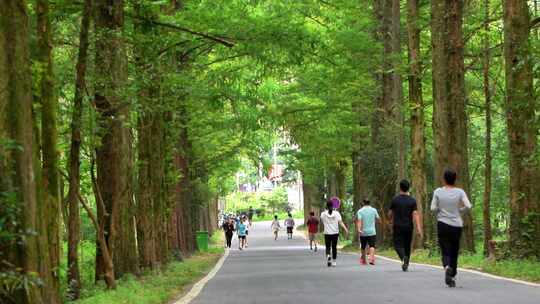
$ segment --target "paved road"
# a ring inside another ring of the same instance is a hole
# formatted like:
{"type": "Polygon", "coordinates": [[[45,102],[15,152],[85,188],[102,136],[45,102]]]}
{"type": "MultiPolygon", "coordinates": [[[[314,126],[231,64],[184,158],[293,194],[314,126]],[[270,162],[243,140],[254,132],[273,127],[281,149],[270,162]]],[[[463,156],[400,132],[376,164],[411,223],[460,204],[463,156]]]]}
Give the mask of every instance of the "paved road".
{"type": "MultiPolygon", "coordinates": [[[[279,304],[284,303],[307,304],[320,303],[343,304],[355,303],[444,304],[486,303],[493,304],[540,304],[540,287],[534,287],[463,272],[458,274],[457,288],[453,289],[444,286],[442,270],[421,266],[412,265],[408,273],[402,272],[398,263],[378,259],[376,266],[360,266],[357,255],[347,254],[338,256],[338,265],[334,268],[328,268],[325,263],[324,252],[314,253],[307,248],[305,240],[297,233],[293,240],[286,240],[286,235],[282,232],[278,241],[274,241],[271,235],[269,223],[256,223],[250,232],[249,248],[243,251],[233,250],[216,276],[208,282],[193,304],[252,303],[266,303],[279,304]]],[[[238,246],[235,239],[233,246],[238,246]]]]}

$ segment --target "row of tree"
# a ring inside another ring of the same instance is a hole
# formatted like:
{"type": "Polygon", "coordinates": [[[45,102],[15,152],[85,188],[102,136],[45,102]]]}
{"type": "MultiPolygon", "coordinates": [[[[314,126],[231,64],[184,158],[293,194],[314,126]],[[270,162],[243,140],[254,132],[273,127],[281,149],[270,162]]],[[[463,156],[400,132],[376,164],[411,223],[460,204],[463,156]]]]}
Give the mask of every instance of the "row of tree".
{"type": "MultiPolygon", "coordinates": [[[[288,94],[301,92],[325,104],[317,127],[297,128],[298,121],[306,121],[306,116],[298,115],[284,121],[301,150],[296,159],[305,179],[306,215],[310,208],[320,208],[324,197],[336,196],[347,200],[347,191],[353,194],[355,210],[359,208],[362,197],[372,197],[380,209],[385,210],[396,191],[397,180],[411,178],[413,193],[423,210],[426,241],[416,236],[417,246],[429,245],[434,242],[432,217],[429,213],[430,190],[442,184],[441,175],[445,167],[456,168],[460,186],[479,203],[473,213],[466,215],[464,233],[464,248],[475,252],[475,234],[482,232],[486,254],[492,237],[492,179],[496,178],[497,209],[495,223],[501,237],[509,236],[505,247],[512,256],[540,256],[539,245],[531,236],[539,232],[540,225],[537,187],[539,179],[538,123],[535,114],[537,104],[534,84],[535,47],[538,43],[535,27],[538,21],[530,16],[537,11],[536,1],[458,1],[434,0],[429,3],[413,0],[374,0],[367,6],[369,10],[344,12],[348,4],[358,9],[349,0],[323,4],[324,12],[315,20],[334,49],[324,54],[326,60],[314,63],[307,68],[297,86],[289,90],[288,94]],[[324,69],[326,73],[317,81],[327,84],[329,76],[338,78],[334,94],[327,96],[326,86],[321,92],[314,92],[307,79],[312,71],[324,69]],[[497,134],[497,159],[492,156],[492,134],[495,130],[497,134]],[[352,68],[363,76],[348,79],[343,68],[352,68]],[[344,109],[338,110],[329,102],[333,97],[344,109]],[[344,37],[365,43],[343,42],[344,37]],[[318,170],[321,162],[325,163],[325,173],[318,170]],[[492,166],[494,160],[498,166],[494,177],[492,166]],[[340,22],[329,23],[338,14],[340,22]],[[478,171],[483,171],[484,178],[479,178],[478,171]],[[408,95],[408,103],[404,98],[404,89],[408,95]],[[497,115],[494,128],[493,114],[497,115]],[[352,178],[347,184],[345,176],[352,178]],[[342,115],[337,119],[329,116],[342,115]]],[[[382,242],[389,241],[388,219],[383,215],[381,228],[382,242]]],[[[304,105],[314,105],[313,100],[304,99],[304,105]]]]}
{"type": "MultiPolygon", "coordinates": [[[[215,229],[216,198],[234,189],[234,174],[244,158],[252,160],[255,168],[266,162],[276,134],[285,136],[294,148],[282,153],[290,169],[302,171],[306,211],[320,207],[324,197],[352,198],[357,210],[363,197],[369,196],[383,210],[395,193],[397,179],[410,177],[414,194],[423,210],[427,240],[416,239],[417,245],[429,245],[434,241],[428,206],[430,191],[440,185],[441,170],[448,165],[457,169],[461,185],[478,204],[466,220],[465,248],[475,250],[475,239],[508,238],[507,253],[519,257],[540,255],[540,243],[534,240],[540,231],[538,140],[535,61],[538,45],[536,3],[523,0],[432,0],[429,4],[416,0],[331,1],[171,0],[132,0],[36,1],[6,0],[0,2],[0,299],[8,303],[61,303],[63,296],[78,299],[85,275],[80,275],[80,240],[96,243],[94,279],[114,288],[118,277],[164,266],[175,257],[187,256],[195,249],[194,231],[215,229]],[[68,277],[63,278],[62,260],[67,259],[68,277]]],[[[389,240],[388,220],[383,217],[382,240],[389,240]]]]}
{"type": "Polygon", "coordinates": [[[163,22],[158,19],[180,14],[184,6],[178,1],[130,1],[86,0],[80,3],[40,0],[29,4],[25,1],[7,0],[0,4],[0,271],[0,302],[5,303],[61,303],[64,298],[77,299],[81,293],[80,254],[81,218],[89,220],[95,229],[95,282],[104,280],[108,288],[115,288],[116,280],[127,274],[139,274],[144,269],[160,269],[173,259],[181,259],[195,251],[195,230],[205,230],[211,233],[217,228],[217,197],[224,186],[215,176],[230,174],[232,161],[227,158],[239,140],[234,111],[221,116],[222,107],[199,109],[186,84],[198,75],[190,72],[193,57],[207,55],[217,44],[231,47],[232,43],[220,38],[163,22]],[[61,259],[67,255],[67,282],[60,282],[61,259]],[[78,35],[78,45],[62,45],[61,39],[73,39],[78,35]],[[67,252],[62,252],[64,239],[67,243],[67,252]],[[70,27],[71,22],[78,20],[79,26],[70,27]]]}

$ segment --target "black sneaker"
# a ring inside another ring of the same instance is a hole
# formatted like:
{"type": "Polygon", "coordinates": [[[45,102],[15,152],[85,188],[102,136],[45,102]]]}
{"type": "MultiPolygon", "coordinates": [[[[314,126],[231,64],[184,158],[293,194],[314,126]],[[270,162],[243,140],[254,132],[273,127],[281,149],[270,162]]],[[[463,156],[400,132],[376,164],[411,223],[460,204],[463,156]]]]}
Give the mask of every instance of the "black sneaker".
{"type": "Polygon", "coordinates": [[[330,267],[332,266],[331,258],[329,255],[327,258],[327,266],[330,267]]]}
{"type": "Polygon", "coordinates": [[[314,251],[315,252],[317,252],[318,249],[317,246],[315,246],[314,251]]]}
{"type": "Polygon", "coordinates": [[[451,267],[447,267],[445,273],[445,282],[448,287],[455,287],[455,281],[452,275],[453,274],[453,270],[451,267]]]}
{"type": "Polygon", "coordinates": [[[407,257],[405,257],[402,265],[402,269],[404,272],[408,271],[409,263],[409,258],[407,257]]]}

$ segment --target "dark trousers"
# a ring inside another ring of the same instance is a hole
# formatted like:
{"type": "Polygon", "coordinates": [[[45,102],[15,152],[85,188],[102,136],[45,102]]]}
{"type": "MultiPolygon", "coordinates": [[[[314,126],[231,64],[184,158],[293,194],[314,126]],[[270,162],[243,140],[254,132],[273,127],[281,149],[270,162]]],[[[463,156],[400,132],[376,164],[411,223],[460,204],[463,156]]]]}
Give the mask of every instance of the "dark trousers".
{"type": "Polygon", "coordinates": [[[324,235],[325,239],[326,253],[327,256],[331,255],[334,260],[337,258],[337,246],[339,235],[340,234],[334,234],[330,235],[326,234],[324,235]]]}
{"type": "Polygon", "coordinates": [[[226,232],[225,234],[226,240],[226,244],[228,248],[231,248],[232,239],[233,237],[233,233],[231,232],[226,232]]]}
{"type": "Polygon", "coordinates": [[[393,231],[393,235],[394,247],[400,259],[404,261],[408,262],[411,252],[411,246],[413,234],[413,229],[409,227],[404,227],[394,226],[393,231]]]}
{"type": "Polygon", "coordinates": [[[452,276],[455,276],[457,274],[458,260],[459,251],[461,234],[462,234],[462,227],[451,226],[442,222],[438,222],[437,226],[438,228],[438,239],[441,251],[442,259],[442,263],[444,267],[448,266],[452,268],[453,272],[452,276]]]}

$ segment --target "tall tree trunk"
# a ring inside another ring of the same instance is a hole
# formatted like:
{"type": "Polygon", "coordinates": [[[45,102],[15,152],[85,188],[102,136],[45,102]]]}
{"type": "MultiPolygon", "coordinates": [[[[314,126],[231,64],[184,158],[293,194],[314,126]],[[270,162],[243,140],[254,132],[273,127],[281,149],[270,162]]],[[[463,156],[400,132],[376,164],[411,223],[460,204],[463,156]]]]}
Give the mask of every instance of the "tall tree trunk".
{"type": "Polygon", "coordinates": [[[218,200],[219,196],[217,195],[213,195],[210,199],[209,207],[208,209],[209,229],[210,234],[212,234],[219,229],[217,222],[218,216],[218,200]]]}
{"type": "Polygon", "coordinates": [[[41,106],[41,137],[42,159],[43,165],[41,182],[43,194],[42,210],[43,232],[47,234],[48,253],[46,257],[49,261],[42,278],[46,286],[43,296],[48,299],[49,303],[60,303],[60,286],[58,269],[60,261],[60,230],[61,208],[60,185],[58,162],[59,156],[57,148],[58,133],[56,123],[57,118],[58,102],[55,92],[53,69],[51,24],[49,18],[49,0],[37,0],[36,4],[37,22],[37,61],[39,65],[38,72],[39,85],[38,102],[41,106]]]}
{"type": "MultiPolygon", "coordinates": [[[[412,174],[412,183],[413,195],[417,201],[418,211],[422,218],[424,214],[423,210],[429,209],[427,203],[426,157],[424,115],[424,103],[422,93],[422,81],[421,77],[422,69],[422,63],[420,49],[420,34],[421,32],[419,24],[419,0],[407,0],[408,57],[409,63],[409,102],[411,117],[410,117],[412,152],[411,158],[412,174]]],[[[422,247],[424,240],[415,232],[414,239],[414,243],[415,247],[422,247]]],[[[428,243],[431,235],[431,229],[425,232],[428,243]]],[[[429,223],[426,227],[430,227],[429,223]]]]}
{"type": "Polygon", "coordinates": [[[540,227],[538,202],[539,198],[538,191],[539,169],[536,157],[538,126],[535,116],[535,111],[537,107],[536,100],[533,94],[533,74],[529,41],[530,17],[527,1],[519,0],[508,0],[503,2],[504,20],[504,47],[506,90],[506,97],[505,104],[508,132],[510,168],[510,247],[515,255],[535,255],[540,256],[540,244],[535,237],[527,237],[526,235],[538,235],[540,227]]]}
{"type": "Polygon", "coordinates": [[[302,179],[302,190],[303,194],[304,216],[304,222],[306,222],[310,215],[310,212],[314,212],[315,216],[319,216],[319,212],[321,207],[321,202],[319,196],[319,192],[316,177],[311,174],[308,169],[301,173],[302,179]]]}
{"type": "MultiPolygon", "coordinates": [[[[152,146],[157,147],[152,159],[153,166],[151,168],[153,180],[152,185],[152,192],[155,196],[154,203],[154,215],[155,213],[154,225],[156,228],[156,260],[162,266],[168,263],[169,252],[167,231],[167,221],[169,214],[169,209],[167,203],[167,194],[166,175],[167,167],[166,163],[167,159],[167,145],[165,139],[165,119],[166,113],[159,109],[155,115],[152,124],[152,146]]],[[[153,80],[159,83],[161,78],[157,77],[153,80]]],[[[157,96],[160,101],[162,96],[157,96]]]]}
{"type": "Polygon", "coordinates": [[[406,178],[406,173],[407,169],[406,164],[406,157],[407,153],[406,148],[406,141],[404,119],[403,89],[402,78],[400,73],[402,61],[401,58],[402,54],[401,43],[401,27],[400,23],[401,15],[401,0],[391,0],[391,7],[392,13],[391,18],[390,35],[392,69],[392,109],[393,107],[392,119],[394,123],[395,130],[396,146],[397,170],[396,174],[397,178],[396,187],[397,190],[399,181],[406,178]]]}
{"type": "MultiPolygon", "coordinates": [[[[457,185],[461,187],[470,195],[468,159],[467,126],[467,119],[465,103],[463,40],[462,30],[463,12],[463,0],[433,0],[431,5],[432,51],[432,57],[433,65],[432,69],[434,109],[433,116],[435,167],[436,182],[442,185],[442,173],[446,167],[453,167],[458,173],[457,185]]],[[[464,216],[463,243],[465,250],[474,251],[474,237],[471,212],[464,216]]]]}
{"type": "MultiPolygon", "coordinates": [[[[30,62],[28,14],[26,0],[5,0],[0,2],[0,88],[0,113],[0,193],[13,199],[4,201],[0,204],[1,218],[8,216],[7,239],[3,235],[0,239],[0,250],[2,257],[10,263],[0,263],[0,272],[11,271],[29,278],[32,273],[38,273],[40,264],[38,236],[26,231],[39,231],[38,211],[34,164],[34,140],[32,116],[32,84],[30,62]]],[[[20,289],[15,290],[9,297],[0,296],[0,302],[23,304],[47,303],[47,299],[42,297],[42,292],[47,286],[36,284],[29,284],[26,290],[20,289]]]]}
{"type": "MultiPolygon", "coordinates": [[[[352,164],[353,194],[353,224],[356,225],[357,218],[356,217],[356,213],[362,206],[362,200],[368,197],[368,188],[367,177],[365,172],[365,166],[362,159],[362,148],[366,143],[365,135],[362,130],[366,128],[365,120],[361,103],[357,100],[352,102],[352,112],[355,118],[354,121],[357,129],[353,132],[352,143],[353,151],[351,155],[352,164]]],[[[353,227],[353,244],[358,247],[359,237],[357,229],[353,227]]]]}
{"type": "MultiPolygon", "coordinates": [[[[97,36],[96,45],[96,65],[95,105],[98,112],[101,132],[101,142],[97,150],[98,183],[100,192],[104,202],[105,210],[98,210],[98,218],[105,221],[105,230],[107,234],[107,241],[114,260],[115,273],[118,278],[127,273],[138,273],[138,264],[132,194],[132,141],[130,129],[128,124],[129,116],[129,104],[122,97],[126,85],[127,75],[127,58],[122,33],[124,18],[124,0],[95,0],[95,27],[97,36]]],[[[101,276],[101,270],[103,261],[99,252],[96,256],[97,279],[101,276]]]]}
{"type": "Polygon", "coordinates": [[[198,221],[193,218],[192,206],[193,204],[193,186],[191,182],[190,164],[191,144],[188,135],[187,124],[188,120],[187,115],[187,110],[184,104],[179,111],[179,132],[177,140],[177,151],[175,157],[175,164],[179,180],[176,185],[176,204],[175,209],[180,249],[184,255],[188,255],[195,250],[195,246],[194,223],[198,221]]]}
{"type": "Polygon", "coordinates": [[[373,153],[378,153],[378,157],[372,159],[371,168],[378,172],[373,178],[374,206],[381,211],[381,221],[378,226],[379,238],[379,243],[386,243],[390,242],[391,230],[387,217],[386,206],[395,193],[396,181],[405,170],[404,151],[403,126],[399,117],[402,104],[402,91],[401,78],[397,70],[400,62],[399,41],[399,3],[394,0],[377,0],[374,4],[374,12],[378,25],[376,38],[382,44],[383,50],[381,56],[382,71],[376,77],[381,89],[381,93],[375,100],[375,110],[371,132],[372,144],[371,149],[373,153]]]}
{"type": "Polygon", "coordinates": [[[85,0],[82,15],[81,26],[79,38],[79,47],[78,60],[76,70],[76,79],[71,128],[71,140],[69,162],[69,181],[68,202],[69,206],[68,227],[68,294],[70,299],[75,300],[80,298],[81,281],[78,260],[78,252],[80,228],[80,216],[78,195],[80,194],[80,151],[82,140],[81,130],[82,124],[83,102],[85,93],[86,79],[86,72],[89,42],[88,38],[92,11],[92,0],[85,0]]]}
{"type": "MultiPolygon", "coordinates": [[[[362,206],[362,202],[364,198],[366,198],[368,193],[366,177],[364,175],[364,169],[359,151],[355,151],[352,155],[352,164],[353,186],[353,215],[354,223],[356,226],[356,213],[362,206]]],[[[359,237],[357,229],[352,227],[354,237],[353,240],[353,244],[358,245],[359,237]]]]}
{"type": "MultiPolygon", "coordinates": [[[[167,224],[168,234],[168,246],[173,257],[180,260],[182,256],[181,251],[180,240],[180,236],[177,228],[179,227],[178,223],[177,210],[176,211],[177,206],[173,204],[174,209],[170,213],[167,224]]],[[[174,192],[170,195],[174,196],[174,192]]],[[[174,197],[171,201],[175,201],[174,197]]]]}
{"type": "Polygon", "coordinates": [[[336,196],[341,200],[339,201],[344,202],[346,198],[346,177],[345,175],[348,164],[349,163],[345,160],[340,160],[337,166],[335,171],[336,191],[336,196]]]}
{"type": "MultiPolygon", "coordinates": [[[[155,201],[155,197],[153,191],[153,179],[151,166],[157,165],[152,162],[152,154],[155,147],[152,144],[152,122],[154,113],[139,113],[138,124],[138,163],[139,167],[138,172],[137,209],[137,236],[140,266],[147,268],[153,268],[157,267],[156,248],[157,237],[156,232],[157,228],[155,224],[156,216],[159,211],[154,209],[155,201]]],[[[140,98],[148,98],[148,96],[142,97],[143,93],[139,93],[140,98]]]]}
{"type": "MultiPolygon", "coordinates": [[[[485,101],[486,127],[485,150],[484,192],[483,199],[483,215],[484,237],[484,255],[488,255],[490,252],[489,242],[492,238],[490,207],[492,180],[491,181],[492,171],[491,140],[492,121],[491,120],[491,94],[489,74],[490,70],[490,47],[489,36],[486,34],[484,39],[483,62],[483,82],[485,101]]],[[[484,3],[485,15],[484,26],[485,34],[489,32],[490,0],[485,0],[484,3]]]]}
{"type": "MultiPolygon", "coordinates": [[[[158,102],[156,94],[159,90],[158,85],[155,81],[155,63],[152,59],[156,57],[151,50],[153,31],[151,24],[144,20],[136,20],[135,29],[139,36],[138,43],[135,49],[138,79],[139,79],[138,105],[140,109],[138,116],[137,129],[138,174],[137,179],[138,185],[136,194],[137,202],[137,241],[139,252],[139,259],[141,267],[153,269],[157,264],[157,217],[160,211],[155,208],[156,202],[159,198],[154,191],[154,184],[160,182],[155,179],[153,167],[159,167],[159,159],[155,162],[154,155],[160,156],[156,150],[161,148],[153,144],[155,134],[153,134],[154,122],[158,115],[152,106],[158,102]]],[[[149,13],[140,1],[135,1],[135,11],[138,16],[144,17],[149,13]]]]}
{"type": "MultiPolygon", "coordinates": [[[[105,230],[105,221],[97,218],[89,206],[78,192],[78,197],[80,202],[86,210],[87,214],[95,228],[97,236],[96,236],[99,246],[102,263],[99,268],[102,272],[102,277],[106,283],[107,287],[110,289],[114,289],[116,285],[113,261],[112,251],[109,246],[105,230]]],[[[100,192],[94,168],[95,164],[94,158],[92,158],[90,172],[93,192],[96,200],[97,210],[103,212],[106,208],[100,192]]],[[[96,254],[97,256],[97,249],[96,254]]]]}
{"type": "Polygon", "coordinates": [[[336,172],[337,170],[335,166],[333,166],[327,170],[327,174],[326,178],[327,184],[327,193],[328,199],[332,198],[333,197],[338,197],[337,191],[338,193],[337,187],[336,172]]]}

